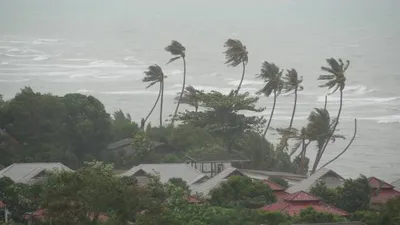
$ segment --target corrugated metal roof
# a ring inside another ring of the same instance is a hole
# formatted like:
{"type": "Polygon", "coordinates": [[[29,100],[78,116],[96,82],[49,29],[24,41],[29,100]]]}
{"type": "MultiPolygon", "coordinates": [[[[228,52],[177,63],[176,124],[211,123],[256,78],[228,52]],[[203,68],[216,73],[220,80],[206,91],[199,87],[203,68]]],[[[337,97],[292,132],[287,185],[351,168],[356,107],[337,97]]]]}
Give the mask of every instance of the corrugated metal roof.
{"type": "Polygon", "coordinates": [[[295,193],[300,191],[304,191],[308,192],[316,182],[325,176],[329,174],[331,174],[340,178],[340,179],[344,179],[344,178],[332,170],[325,168],[321,168],[309,177],[290,187],[286,190],[289,193],[295,193]]]}
{"type": "Polygon", "coordinates": [[[60,163],[15,163],[0,171],[0,177],[8,177],[14,181],[14,182],[23,183],[29,183],[34,177],[47,170],[61,170],[72,171],[71,169],[60,163]]]}
{"type": "Polygon", "coordinates": [[[276,191],[283,191],[286,189],[281,186],[269,180],[263,180],[262,182],[267,185],[268,185],[271,190],[276,191]]]}
{"type": "Polygon", "coordinates": [[[190,188],[192,192],[192,194],[200,194],[206,196],[209,194],[211,190],[215,188],[228,177],[234,174],[239,174],[245,176],[241,171],[233,167],[229,167],[224,170],[220,173],[208,180],[204,182],[205,183],[191,185],[190,188]]]}
{"type": "Polygon", "coordinates": [[[394,187],[395,190],[400,191],[400,179],[397,180],[391,183],[394,187]]]}
{"type": "Polygon", "coordinates": [[[207,176],[189,165],[185,163],[165,163],[163,164],[143,164],[136,166],[118,176],[131,176],[135,175],[138,171],[142,171],[148,174],[156,175],[160,175],[160,181],[164,183],[168,182],[170,178],[180,178],[185,181],[189,185],[207,176]]]}

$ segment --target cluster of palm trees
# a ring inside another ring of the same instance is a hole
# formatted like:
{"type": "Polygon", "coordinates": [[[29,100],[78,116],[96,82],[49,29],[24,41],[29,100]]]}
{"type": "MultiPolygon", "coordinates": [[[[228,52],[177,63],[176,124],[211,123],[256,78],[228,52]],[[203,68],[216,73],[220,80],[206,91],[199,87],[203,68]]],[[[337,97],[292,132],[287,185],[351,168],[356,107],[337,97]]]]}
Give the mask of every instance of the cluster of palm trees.
{"type": "MultiPolygon", "coordinates": [[[[324,153],[329,142],[333,141],[337,138],[344,138],[343,136],[337,135],[335,133],[341,114],[343,103],[343,91],[345,87],[346,80],[345,73],[349,66],[349,61],[344,61],[341,59],[330,58],[326,60],[328,66],[322,66],[321,69],[329,74],[320,75],[318,79],[326,82],[319,87],[326,87],[332,91],[329,94],[339,91],[340,95],[338,114],[333,120],[326,108],[327,101],[324,108],[317,108],[308,116],[308,125],[300,129],[293,128],[293,122],[296,111],[298,92],[304,90],[302,85],[303,79],[298,74],[295,69],[285,70],[281,69],[273,63],[264,60],[261,66],[261,72],[255,76],[263,80],[265,84],[256,94],[268,97],[273,96],[273,104],[267,125],[263,133],[264,138],[270,128],[273,117],[278,96],[282,93],[293,93],[294,97],[294,103],[291,118],[287,128],[280,129],[276,129],[282,136],[280,146],[287,148],[289,139],[293,139],[297,140],[290,155],[295,154],[299,148],[300,150],[299,156],[301,164],[305,163],[307,147],[314,141],[317,146],[317,154],[312,168],[311,173],[315,172],[324,153]]],[[[200,95],[204,92],[191,86],[186,86],[186,48],[177,41],[174,40],[164,49],[173,56],[167,63],[168,64],[182,58],[183,66],[183,75],[182,90],[176,98],[177,104],[171,122],[172,126],[176,119],[179,109],[181,103],[193,106],[197,113],[200,103],[200,95]]],[[[242,72],[240,81],[236,89],[231,94],[237,95],[241,88],[244,79],[249,58],[247,48],[240,40],[232,39],[228,39],[224,45],[226,51],[224,52],[226,60],[225,64],[232,67],[242,66],[242,72]]],[[[156,65],[151,65],[145,73],[144,82],[150,82],[146,89],[158,83],[160,84],[158,97],[146,118],[142,120],[141,126],[144,130],[144,126],[160,100],[160,126],[162,126],[163,97],[165,76],[160,66],[156,65]]],[[[357,129],[355,119],[355,133],[348,146],[338,157],[345,152],[354,140],[357,129]]]]}

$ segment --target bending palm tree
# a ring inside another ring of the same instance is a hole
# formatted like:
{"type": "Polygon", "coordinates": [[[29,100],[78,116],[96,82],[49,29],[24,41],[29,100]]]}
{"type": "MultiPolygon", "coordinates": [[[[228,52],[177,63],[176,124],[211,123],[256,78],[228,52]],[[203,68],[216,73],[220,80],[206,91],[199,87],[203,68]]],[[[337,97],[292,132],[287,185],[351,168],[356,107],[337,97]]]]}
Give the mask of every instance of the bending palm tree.
{"type": "MultiPolygon", "coordinates": [[[[335,93],[338,89],[340,92],[340,103],[338,113],[332,128],[332,132],[330,133],[330,137],[333,135],[339,122],[340,117],[342,109],[343,101],[343,90],[345,86],[346,79],[345,74],[348,68],[350,63],[347,59],[345,64],[341,58],[337,60],[333,58],[329,58],[331,59],[326,59],[327,63],[328,63],[329,67],[321,67],[322,70],[331,74],[326,75],[320,75],[318,80],[323,80],[328,81],[319,87],[328,87],[328,89],[333,89],[330,94],[335,93]]],[[[322,149],[317,156],[316,161],[312,169],[313,174],[316,170],[320,160],[329,142],[330,138],[327,138],[327,139],[322,148],[322,149]]]]}
{"type": "Polygon", "coordinates": [[[262,89],[257,92],[257,94],[263,94],[268,97],[273,93],[274,95],[274,99],[273,106],[268,123],[263,135],[265,136],[268,130],[274,113],[276,102],[277,97],[281,92],[282,89],[284,85],[283,80],[281,79],[283,71],[278,68],[275,64],[266,62],[265,60],[262,65],[261,72],[256,78],[260,78],[264,80],[266,84],[265,85],[262,89]]]}
{"type": "Polygon", "coordinates": [[[180,99],[181,103],[189,105],[194,107],[196,113],[198,110],[198,109],[200,102],[200,94],[204,93],[203,92],[194,88],[195,87],[188,85],[185,89],[185,90],[182,97],[180,94],[177,96],[176,96],[175,100],[179,101],[180,99]]]}
{"type": "Polygon", "coordinates": [[[244,79],[246,66],[248,62],[248,53],[245,45],[242,44],[240,40],[229,39],[225,42],[224,47],[228,48],[225,52],[224,51],[226,60],[225,64],[227,64],[230,66],[235,67],[241,64],[243,68],[242,75],[240,82],[237,88],[235,93],[237,94],[238,93],[240,89],[244,79]]]}
{"type": "Polygon", "coordinates": [[[184,46],[177,41],[173,40],[170,45],[169,45],[164,49],[167,51],[171,53],[171,54],[176,57],[171,58],[167,64],[168,64],[182,57],[184,70],[183,75],[183,80],[182,89],[180,95],[172,120],[172,124],[173,124],[179,108],[179,106],[181,102],[183,93],[184,93],[186,81],[186,63],[185,56],[186,58],[185,52],[186,50],[184,46]]]}
{"type": "Polygon", "coordinates": [[[293,91],[294,95],[294,104],[293,108],[292,115],[288,129],[290,131],[292,127],[295,114],[296,110],[297,103],[298,91],[302,91],[303,90],[303,86],[301,84],[303,80],[302,81],[302,77],[298,79],[298,75],[296,70],[294,69],[292,69],[287,71],[283,78],[284,82],[284,93],[288,93],[292,91],[293,91]]]}
{"type": "Polygon", "coordinates": [[[144,125],[154,110],[161,96],[160,116],[160,126],[162,126],[162,119],[163,101],[164,81],[165,76],[161,68],[157,65],[151,65],[153,66],[149,66],[148,71],[145,71],[145,76],[142,81],[145,82],[150,82],[150,83],[146,88],[146,89],[156,84],[156,83],[160,83],[159,91],[158,96],[154,104],[149,113],[144,120],[143,122],[142,120],[143,127],[144,129],[144,125]]]}

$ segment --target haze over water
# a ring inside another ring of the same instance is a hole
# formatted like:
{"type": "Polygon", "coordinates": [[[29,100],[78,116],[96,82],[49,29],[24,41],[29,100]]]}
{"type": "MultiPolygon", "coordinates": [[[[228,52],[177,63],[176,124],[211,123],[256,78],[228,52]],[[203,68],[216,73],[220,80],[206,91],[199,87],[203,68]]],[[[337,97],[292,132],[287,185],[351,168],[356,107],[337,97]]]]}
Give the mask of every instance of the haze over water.
{"type": "MultiPolygon", "coordinates": [[[[371,1],[367,0],[337,1],[319,0],[296,1],[286,0],[274,1],[270,0],[258,1],[218,0],[188,1],[180,0],[160,1],[116,0],[112,1],[98,0],[1,0],[0,5],[0,92],[7,99],[11,98],[25,86],[31,86],[35,91],[48,92],[61,95],[72,92],[94,95],[102,101],[109,113],[119,109],[131,114],[136,122],[146,115],[157,95],[157,87],[145,90],[146,84],[142,83],[143,71],[152,64],[164,65],[171,56],[162,49],[175,38],[187,47],[188,84],[200,89],[220,91],[226,93],[237,86],[241,75],[241,68],[229,68],[224,65],[223,44],[227,38],[237,38],[246,44],[249,51],[249,63],[242,90],[254,93],[262,87],[262,82],[255,79],[263,60],[275,63],[282,68],[295,68],[304,79],[305,90],[300,93],[295,123],[296,128],[304,125],[309,112],[315,107],[323,107],[324,96],[327,90],[318,86],[317,78],[320,73],[320,66],[325,65],[325,57],[340,57],[352,61],[347,74],[348,81],[344,93],[344,106],[338,132],[350,138],[353,131],[353,119],[358,117],[358,135],[350,150],[329,167],[346,177],[355,177],[362,173],[368,176],[376,176],[391,181],[400,178],[400,141],[399,137],[400,123],[400,76],[398,66],[400,55],[400,13],[400,0],[371,1]]],[[[168,77],[165,86],[165,117],[174,112],[173,97],[180,91],[182,79],[181,62],[177,61],[163,68],[168,77]]],[[[291,115],[293,96],[279,96],[272,127],[287,126],[291,115]]],[[[339,141],[329,146],[321,164],[339,153],[349,140],[339,141]]],[[[328,108],[333,116],[338,112],[338,94],[329,98],[328,108]]],[[[272,104],[272,98],[261,97],[259,105],[268,107],[262,114],[268,117],[272,104]]],[[[158,118],[156,112],[151,119],[156,125],[158,118]]],[[[313,158],[316,151],[309,149],[309,157],[313,158]]],[[[271,133],[270,140],[278,138],[271,133]]]]}

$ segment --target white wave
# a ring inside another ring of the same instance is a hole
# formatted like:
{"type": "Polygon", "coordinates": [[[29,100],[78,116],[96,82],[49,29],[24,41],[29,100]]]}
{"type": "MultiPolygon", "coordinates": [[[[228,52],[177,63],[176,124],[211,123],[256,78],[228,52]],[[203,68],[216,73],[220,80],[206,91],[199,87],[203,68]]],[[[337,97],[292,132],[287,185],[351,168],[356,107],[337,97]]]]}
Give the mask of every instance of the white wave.
{"type": "Polygon", "coordinates": [[[10,63],[8,62],[1,62],[0,65],[8,65],[10,63]]]}
{"type": "Polygon", "coordinates": [[[368,93],[375,92],[375,90],[374,89],[370,89],[367,87],[363,85],[355,85],[353,86],[346,86],[346,87],[343,92],[344,92],[348,94],[349,93],[360,95],[368,93]]]}
{"type": "Polygon", "coordinates": [[[20,53],[24,54],[29,53],[43,53],[43,52],[33,49],[23,49],[15,48],[11,48],[7,50],[7,52],[14,53],[20,53]]]}
{"type": "Polygon", "coordinates": [[[70,59],[64,59],[64,61],[78,61],[76,62],[83,61],[92,61],[95,59],[91,59],[79,58],[74,58],[70,59]]]}
{"type": "Polygon", "coordinates": [[[32,59],[35,61],[41,61],[49,59],[49,56],[41,55],[42,56],[37,56],[32,59]]]}
{"type": "Polygon", "coordinates": [[[361,120],[365,120],[376,121],[378,123],[383,124],[396,123],[400,123],[400,115],[389,115],[387,116],[372,117],[358,118],[361,120]]]}
{"type": "MultiPolygon", "coordinates": [[[[265,82],[261,81],[247,80],[243,80],[242,85],[242,86],[253,85],[261,85],[265,82]]],[[[240,82],[240,80],[234,80],[229,82],[228,83],[228,84],[234,86],[238,86],[240,82]]]]}
{"type": "Polygon", "coordinates": [[[32,42],[32,44],[37,45],[43,45],[50,44],[59,43],[59,42],[63,40],[61,39],[52,39],[40,38],[42,39],[38,39],[32,42]]]}
{"type": "Polygon", "coordinates": [[[80,89],[76,92],[79,93],[88,93],[92,92],[92,91],[85,89],[80,89]]]}
{"type": "MultiPolygon", "coordinates": [[[[158,95],[158,91],[139,90],[138,90],[134,90],[136,91],[110,91],[100,92],[101,94],[118,95],[158,95]]],[[[176,91],[166,91],[165,90],[164,95],[176,95],[176,91]]]]}
{"type": "Polygon", "coordinates": [[[133,61],[137,62],[139,61],[132,56],[127,56],[123,58],[125,59],[123,60],[128,61],[133,61]]]}
{"type": "Polygon", "coordinates": [[[0,80],[0,83],[18,83],[30,81],[32,79],[22,79],[18,80],[0,80]]]}
{"type": "Polygon", "coordinates": [[[39,55],[23,55],[9,54],[0,54],[1,55],[2,55],[13,58],[29,58],[36,57],[39,55]]]}
{"type": "Polygon", "coordinates": [[[127,65],[120,63],[115,62],[110,60],[100,60],[96,61],[89,63],[89,67],[99,67],[116,68],[124,68],[128,67],[127,65]]]}
{"type": "Polygon", "coordinates": [[[109,76],[105,75],[106,76],[102,75],[95,75],[92,77],[102,79],[109,79],[122,78],[126,76],[120,75],[113,76],[107,75],[109,76]]]}
{"type": "Polygon", "coordinates": [[[171,76],[182,75],[183,73],[183,71],[181,70],[171,70],[173,71],[168,71],[165,73],[167,76],[171,76]]]}
{"type": "MultiPolygon", "coordinates": [[[[342,99],[346,102],[365,102],[376,103],[391,102],[400,99],[400,97],[387,97],[381,98],[377,97],[365,98],[349,98],[345,97],[342,99]]],[[[328,96],[328,101],[339,101],[340,99],[340,97],[328,96]]],[[[320,96],[316,98],[318,102],[323,102],[325,101],[325,97],[324,96],[320,96]]]]}

